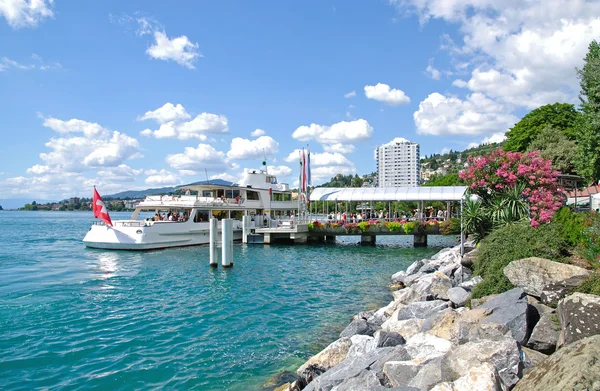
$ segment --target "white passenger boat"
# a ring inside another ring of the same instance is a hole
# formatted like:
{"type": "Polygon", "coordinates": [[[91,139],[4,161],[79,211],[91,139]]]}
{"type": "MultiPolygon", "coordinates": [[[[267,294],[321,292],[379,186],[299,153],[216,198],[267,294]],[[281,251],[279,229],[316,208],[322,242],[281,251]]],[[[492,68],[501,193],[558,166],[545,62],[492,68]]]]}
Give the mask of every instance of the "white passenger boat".
{"type": "Polygon", "coordinates": [[[233,218],[234,240],[242,240],[242,218],[246,215],[251,216],[251,225],[256,227],[271,226],[275,219],[286,220],[297,211],[297,202],[292,200],[292,195],[288,185],[278,183],[276,177],[261,170],[246,171],[240,183],[229,186],[205,184],[182,186],[182,190],[186,191],[186,195],[177,196],[165,195],[148,196],[138,204],[129,220],[115,220],[112,227],[100,222],[93,224],[83,241],[87,247],[120,250],[147,250],[183,246],[201,245],[209,243],[209,218],[216,218],[220,236],[221,219],[233,218]],[[188,195],[195,191],[198,195],[188,195]],[[171,220],[166,216],[175,216],[171,220]]]}

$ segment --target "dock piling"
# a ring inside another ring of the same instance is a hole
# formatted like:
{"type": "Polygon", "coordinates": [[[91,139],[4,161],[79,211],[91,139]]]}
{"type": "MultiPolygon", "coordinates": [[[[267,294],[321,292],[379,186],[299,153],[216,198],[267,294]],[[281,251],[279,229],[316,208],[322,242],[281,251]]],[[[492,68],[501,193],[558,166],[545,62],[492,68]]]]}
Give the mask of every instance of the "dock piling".
{"type": "Polygon", "coordinates": [[[222,227],[222,268],[228,268],[233,266],[233,219],[224,219],[221,221],[222,227]]]}
{"type": "Polygon", "coordinates": [[[217,220],[212,217],[209,221],[209,263],[211,267],[218,267],[217,242],[217,237],[218,233],[217,228],[217,220]]]}
{"type": "Polygon", "coordinates": [[[243,231],[242,234],[242,243],[244,243],[244,244],[248,242],[248,237],[250,233],[250,216],[246,215],[245,214],[242,218],[243,231]]]}

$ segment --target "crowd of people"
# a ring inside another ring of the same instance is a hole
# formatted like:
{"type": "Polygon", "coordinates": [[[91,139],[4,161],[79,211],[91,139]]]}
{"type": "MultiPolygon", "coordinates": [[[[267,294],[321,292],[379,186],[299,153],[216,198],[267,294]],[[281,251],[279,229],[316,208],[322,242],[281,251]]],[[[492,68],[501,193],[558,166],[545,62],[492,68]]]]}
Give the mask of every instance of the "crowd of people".
{"type": "Polygon", "coordinates": [[[172,212],[170,209],[167,214],[158,212],[152,217],[152,221],[165,221],[184,222],[188,220],[189,216],[187,211],[183,212],[181,215],[179,211],[176,211],[172,212]]]}
{"type": "Polygon", "coordinates": [[[390,213],[382,210],[378,212],[376,211],[365,211],[364,213],[330,212],[327,217],[328,220],[346,223],[357,223],[362,221],[375,220],[435,220],[442,221],[447,218],[446,210],[440,209],[436,212],[433,207],[427,207],[423,213],[419,209],[403,212],[394,212],[390,213]]]}

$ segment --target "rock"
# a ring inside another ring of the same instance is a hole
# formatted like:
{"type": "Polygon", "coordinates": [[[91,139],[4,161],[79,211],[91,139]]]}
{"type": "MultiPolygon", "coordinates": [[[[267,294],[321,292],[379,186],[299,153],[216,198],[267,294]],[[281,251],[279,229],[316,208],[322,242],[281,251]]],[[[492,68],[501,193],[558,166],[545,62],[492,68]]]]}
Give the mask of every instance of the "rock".
{"type": "Polygon", "coordinates": [[[449,308],[440,312],[437,316],[426,319],[421,328],[421,331],[431,335],[451,341],[456,342],[458,339],[459,324],[460,314],[453,309],[449,308]]]}
{"type": "Polygon", "coordinates": [[[467,301],[470,297],[470,293],[468,292],[464,289],[460,287],[453,287],[455,288],[450,288],[447,293],[449,299],[456,307],[460,307],[464,306],[467,301]]]}
{"type": "Polygon", "coordinates": [[[430,299],[437,299],[448,300],[447,291],[452,287],[452,283],[449,277],[437,271],[432,274],[429,274],[419,278],[412,286],[412,287],[417,293],[430,299]]]}
{"type": "Polygon", "coordinates": [[[432,262],[428,262],[430,263],[425,263],[418,271],[421,273],[427,274],[435,272],[438,268],[438,267],[439,266],[432,262]]]}
{"type": "Polygon", "coordinates": [[[482,391],[501,391],[501,386],[499,377],[494,366],[489,363],[485,363],[480,366],[472,368],[463,376],[453,382],[453,391],[469,391],[473,390],[482,391]]]}
{"type": "Polygon", "coordinates": [[[471,307],[474,308],[478,307],[486,302],[491,299],[497,296],[497,294],[493,294],[493,295],[484,296],[478,299],[472,299],[471,302],[471,307]]]}
{"type": "Polygon", "coordinates": [[[525,376],[512,391],[533,391],[596,390],[600,390],[600,335],[596,335],[575,342],[566,346],[550,356],[525,376]]]}
{"type": "Polygon", "coordinates": [[[425,333],[420,333],[408,338],[404,347],[412,359],[424,361],[443,356],[451,349],[452,345],[450,341],[425,333]]]}
{"type": "MultiPolygon", "coordinates": [[[[377,311],[369,318],[367,320],[369,323],[375,325],[380,326],[388,319],[389,315],[386,315],[386,308],[388,307],[383,307],[377,311]]],[[[393,311],[389,314],[392,315],[393,311]]],[[[394,302],[390,303],[391,304],[394,302]]]]}
{"type": "Polygon", "coordinates": [[[382,324],[382,330],[389,332],[395,332],[400,334],[406,339],[411,337],[414,335],[419,333],[424,322],[424,319],[418,319],[398,320],[397,317],[392,316],[392,317],[382,324]]]}
{"type": "Polygon", "coordinates": [[[540,297],[541,302],[545,304],[550,305],[556,306],[559,301],[565,297],[571,292],[578,286],[582,283],[585,278],[584,276],[576,276],[561,281],[552,283],[545,286],[542,290],[540,297]]]}
{"type": "Polygon", "coordinates": [[[353,335],[350,339],[352,344],[347,354],[346,358],[351,357],[357,357],[365,354],[369,352],[375,348],[373,344],[374,338],[369,336],[363,335],[353,335]]]}
{"type": "Polygon", "coordinates": [[[462,266],[458,263],[450,263],[446,265],[444,265],[438,269],[439,272],[445,275],[450,278],[452,278],[457,269],[462,266]]]}
{"type": "Polygon", "coordinates": [[[580,293],[575,293],[559,301],[557,310],[558,318],[562,330],[560,336],[559,345],[565,344],[569,344],[584,338],[595,335],[600,334],[600,296],[580,293]]]}
{"type": "Polygon", "coordinates": [[[398,310],[397,315],[397,320],[418,319],[425,319],[436,313],[448,308],[449,303],[445,301],[441,300],[435,300],[433,301],[427,301],[413,302],[398,310]]]}
{"type": "Polygon", "coordinates": [[[393,292],[394,301],[403,304],[409,304],[415,301],[425,301],[427,297],[425,295],[417,293],[412,287],[408,287],[401,290],[393,292]]]}
{"type": "Polygon", "coordinates": [[[372,336],[379,327],[379,326],[370,323],[366,320],[361,318],[352,321],[341,333],[340,336],[341,338],[346,337],[350,337],[357,334],[361,335],[365,335],[372,336]]]}
{"type": "Polygon", "coordinates": [[[404,283],[404,280],[410,275],[405,271],[400,271],[392,275],[391,279],[393,283],[404,283]]]}
{"type": "Polygon", "coordinates": [[[381,383],[375,372],[366,369],[361,372],[355,377],[345,380],[341,383],[333,388],[332,387],[332,391],[362,391],[372,386],[381,386],[381,383]]]}
{"type": "Polygon", "coordinates": [[[527,347],[546,354],[552,354],[556,349],[556,345],[561,329],[557,323],[558,321],[555,314],[543,314],[535,327],[527,343],[527,347]]]}
{"type": "Polygon", "coordinates": [[[476,308],[485,308],[489,309],[493,312],[483,320],[483,323],[495,323],[507,325],[511,331],[513,338],[521,345],[525,344],[529,335],[528,322],[528,309],[529,307],[524,290],[521,288],[514,288],[488,300],[476,308]]]}
{"type": "Polygon", "coordinates": [[[532,257],[511,262],[503,270],[504,274],[510,281],[514,285],[522,288],[528,294],[538,297],[540,296],[544,287],[549,284],[554,283],[576,276],[585,276],[590,273],[585,269],[575,266],[556,262],[542,258],[532,257]]]}
{"type": "Polygon", "coordinates": [[[409,275],[415,274],[421,267],[425,264],[423,260],[419,260],[414,262],[407,268],[406,273],[409,275]]]}
{"type": "Polygon", "coordinates": [[[525,347],[521,347],[522,358],[523,368],[524,368],[523,373],[526,374],[530,372],[534,368],[540,365],[548,356],[535,350],[529,349],[525,347]]]}
{"type": "Polygon", "coordinates": [[[512,338],[507,337],[499,341],[483,340],[469,342],[463,345],[458,346],[449,351],[443,362],[443,368],[447,371],[449,376],[456,378],[466,373],[471,369],[478,367],[485,363],[489,363],[493,365],[498,373],[504,388],[509,389],[517,383],[521,370],[521,358],[519,349],[517,344],[512,338]]]}
{"type": "Polygon", "coordinates": [[[463,255],[461,261],[461,265],[466,266],[464,267],[472,268],[475,259],[477,255],[477,249],[463,255]]]}
{"type": "Polygon", "coordinates": [[[454,391],[453,384],[454,383],[447,382],[443,382],[438,384],[429,391],[454,391]]]}
{"type": "Polygon", "coordinates": [[[404,344],[406,342],[402,335],[396,332],[390,332],[382,330],[378,330],[374,335],[373,343],[373,347],[377,348],[386,347],[391,347],[404,344]]]}
{"type": "Polygon", "coordinates": [[[507,337],[512,337],[511,331],[507,325],[495,323],[487,323],[469,324],[461,320],[459,323],[458,344],[464,344],[468,342],[485,340],[498,341],[505,339],[507,337]]]}
{"type": "Polygon", "coordinates": [[[403,283],[399,282],[392,282],[392,283],[388,285],[388,287],[392,292],[395,291],[403,289],[405,287],[403,283]]]}
{"type": "Polygon", "coordinates": [[[542,315],[555,313],[555,309],[541,303],[539,300],[532,296],[527,296],[528,303],[534,307],[538,312],[538,313],[541,317],[542,315]]]}
{"type": "Polygon", "coordinates": [[[384,379],[383,368],[385,362],[392,361],[405,361],[411,358],[402,346],[395,346],[397,347],[383,348],[373,350],[362,356],[349,358],[345,360],[321,375],[315,378],[304,390],[324,391],[328,391],[345,382],[349,383],[351,378],[355,381],[360,381],[360,377],[371,376],[363,371],[372,371],[380,381],[384,379]]]}
{"type": "MultiPolygon", "coordinates": [[[[392,387],[392,388],[381,386],[372,386],[361,391],[422,391],[417,388],[413,387],[407,387],[401,386],[403,387],[392,387]]],[[[335,391],[337,390],[332,390],[335,391]]]]}
{"type": "Polygon", "coordinates": [[[441,382],[447,380],[451,380],[445,374],[442,367],[442,357],[428,361],[425,365],[423,365],[417,374],[412,378],[408,384],[410,386],[418,388],[420,390],[428,390],[437,384],[441,382]]]}
{"type": "Polygon", "coordinates": [[[416,281],[422,277],[427,275],[427,274],[419,272],[416,273],[411,275],[410,275],[404,278],[404,283],[406,286],[410,286],[414,284],[416,281]]]}
{"type": "Polygon", "coordinates": [[[345,360],[352,343],[350,338],[340,338],[328,346],[319,353],[311,358],[296,371],[298,375],[305,378],[304,373],[310,366],[319,368],[322,372],[326,371],[345,360]]]}
{"type": "Polygon", "coordinates": [[[375,314],[375,311],[371,310],[372,311],[364,311],[360,312],[351,319],[353,320],[359,319],[363,319],[367,320],[375,314]]]}
{"type": "Polygon", "coordinates": [[[468,268],[464,266],[460,265],[454,272],[453,282],[453,286],[459,286],[467,281],[471,278],[473,272],[468,268]]]}
{"type": "Polygon", "coordinates": [[[384,364],[383,372],[391,385],[395,387],[400,386],[408,386],[409,382],[414,378],[423,366],[423,362],[420,360],[410,360],[408,361],[390,361],[384,364]]]}
{"type": "MultiPolygon", "coordinates": [[[[483,278],[480,276],[473,276],[471,279],[459,284],[459,288],[460,287],[468,291],[471,291],[475,286],[483,281],[483,278]]],[[[482,304],[483,302],[479,303],[482,304]]],[[[480,300],[484,298],[479,299],[480,300]]]]}

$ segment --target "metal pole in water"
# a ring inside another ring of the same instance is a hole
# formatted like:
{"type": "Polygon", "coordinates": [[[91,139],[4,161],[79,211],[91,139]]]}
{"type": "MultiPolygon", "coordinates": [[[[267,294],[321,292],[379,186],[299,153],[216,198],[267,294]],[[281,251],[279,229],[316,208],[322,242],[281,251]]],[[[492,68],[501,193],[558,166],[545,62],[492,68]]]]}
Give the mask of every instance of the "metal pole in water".
{"type": "Polygon", "coordinates": [[[233,221],[230,219],[224,219],[221,221],[222,225],[222,268],[228,268],[233,266],[233,221]]]}
{"type": "Polygon", "coordinates": [[[242,234],[242,243],[247,243],[248,241],[248,236],[250,232],[250,216],[246,215],[245,214],[242,218],[243,231],[242,234]]]}
{"type": "Polygon", "coordinates": [[[210,218],[209,221],[209,263],[211,267],[218,267],[217,242],[217,237],[218,233],[217,228],[217,220],[214,218],[210,218]]]}

